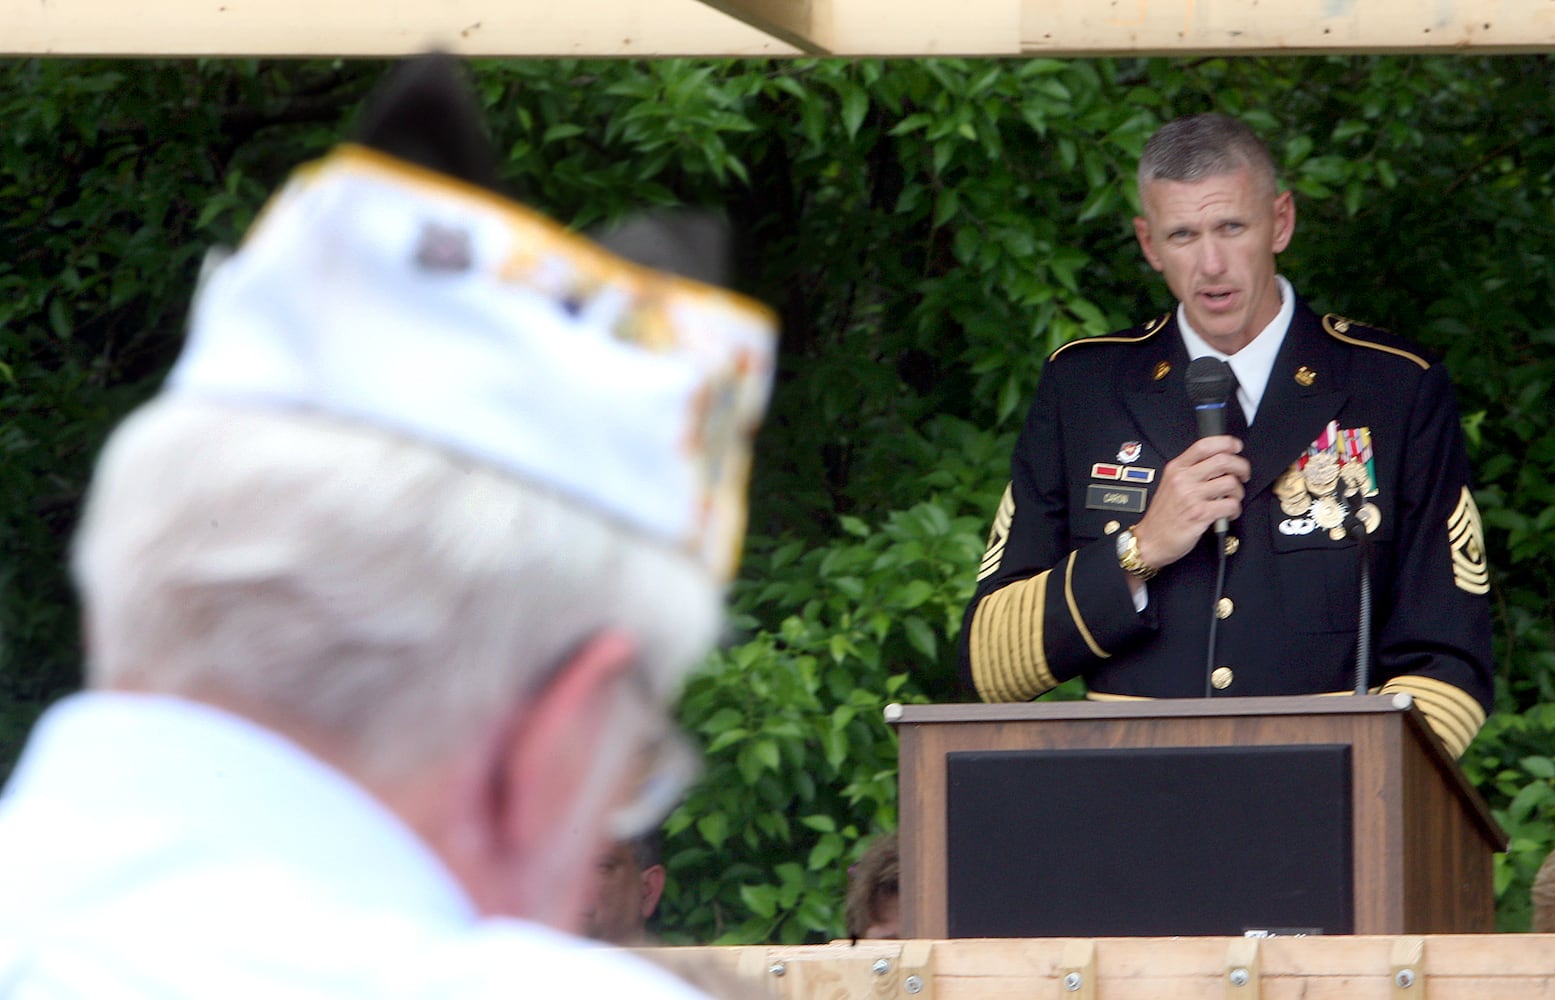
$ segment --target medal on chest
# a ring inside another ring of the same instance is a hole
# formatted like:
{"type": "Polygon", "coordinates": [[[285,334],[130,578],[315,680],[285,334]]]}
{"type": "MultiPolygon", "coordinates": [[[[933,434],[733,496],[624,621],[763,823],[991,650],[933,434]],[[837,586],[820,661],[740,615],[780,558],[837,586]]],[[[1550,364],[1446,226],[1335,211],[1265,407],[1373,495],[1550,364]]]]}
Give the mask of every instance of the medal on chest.
{"type": "Polygon", "coordinates": [[[1284,518],[1276,526],[1282,535],[1306,535],[1323,530],[1335,541],[1343,540],[1356,521],[1371,535],[1381,526],[1381,509],[1372,501],[1378,493],[1370,428],[1339,428],[1336,421],[1330,421],[1324,431],[1276,481],[1273,490],[1284,518]]]}

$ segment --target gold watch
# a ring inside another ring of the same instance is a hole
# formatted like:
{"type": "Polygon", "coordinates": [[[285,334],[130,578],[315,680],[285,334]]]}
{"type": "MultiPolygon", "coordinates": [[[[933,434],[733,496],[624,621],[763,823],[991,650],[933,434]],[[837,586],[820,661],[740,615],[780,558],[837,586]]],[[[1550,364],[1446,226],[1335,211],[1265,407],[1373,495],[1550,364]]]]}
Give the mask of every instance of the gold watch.
{"type": "Polygon", "coordinates": [[[1125,529],[1117,535],[1116,546],[1118,562],[1123,570],[1141,581],[1148,581],[1157,574],[1157,569],[1145,563],[1140,557],[1138,540],[1132,529],[1125,529]]]}

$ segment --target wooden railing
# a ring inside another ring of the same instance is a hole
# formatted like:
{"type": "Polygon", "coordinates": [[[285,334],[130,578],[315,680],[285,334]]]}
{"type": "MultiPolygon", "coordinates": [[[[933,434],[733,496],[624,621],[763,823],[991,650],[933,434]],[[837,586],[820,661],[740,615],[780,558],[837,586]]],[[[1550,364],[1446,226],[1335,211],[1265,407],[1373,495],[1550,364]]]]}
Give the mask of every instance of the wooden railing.
{"type": "Polygon", "coordinates": [[[1555,935],[1484,935],[1222,938],[986,939],[931,941],[839,941],[828,945],[666,948],[643,949],[643,955],[689,977],[717,995],[784,1000],[1174,1000],[1205,998],[1244,1000],[1530,1000],[1555,997],[1555,935]]]}

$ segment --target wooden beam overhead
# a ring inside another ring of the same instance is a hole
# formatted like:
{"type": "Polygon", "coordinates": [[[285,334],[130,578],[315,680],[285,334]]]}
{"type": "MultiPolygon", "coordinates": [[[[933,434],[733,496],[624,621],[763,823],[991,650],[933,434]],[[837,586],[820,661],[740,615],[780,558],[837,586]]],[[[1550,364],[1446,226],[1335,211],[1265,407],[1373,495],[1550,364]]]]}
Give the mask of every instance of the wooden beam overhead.
{"type": "Polygon", "coordinates": [[[1264,0],[1252,3],[1242,0],[1022,0],[1021,51],[1027,54],[1076,55],[1153,54],[1169,55],[1433,52],[1444,53],[1543,51],[1555,50],[1555,0],[1264,0]]]}
{"type": "Polygon", "coordinates": [[[386,0],[375,5],[359,0],[0,0],[0,55],[185,56],[395,56],[436,46],[466,55],[508,57],[790,56],[808,53],[845,56],[1020,55],[1082,56],[1374,52],[1472,52],[1555,51],[1555,0],[1081,0],[565,0],[386,0]]]}
{"type": "Polygon", "coordinates": [[[753,28],[795,46],[801,52],[813,55],[825,55],[833,51],[826,31],[819,25],[813,0],[703,0],[706,5],[730,15],[753,28]]]}
{"type": "Polygon", "coordinates": [[[903,56],[956,55],[1019,56],[1023,13],[1020,0],[882,0],[704,0],[707,4],[811,54],[903,56]]]}
{"type": "Polygon", "coordinates": [[[0,55],[167,56],[400,56],[436,47],[468,56],[561,57],[735,56],[740,57],[792,56],[800,50],[695,0],[389,0],[375,4],[359,0],[0,0],[0,55]]]}

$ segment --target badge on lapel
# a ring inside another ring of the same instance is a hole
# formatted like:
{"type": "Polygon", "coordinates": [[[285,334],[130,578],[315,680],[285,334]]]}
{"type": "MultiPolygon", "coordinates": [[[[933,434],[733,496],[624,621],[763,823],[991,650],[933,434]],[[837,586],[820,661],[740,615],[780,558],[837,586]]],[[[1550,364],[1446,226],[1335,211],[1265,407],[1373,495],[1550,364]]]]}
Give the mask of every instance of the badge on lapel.
{"type": "Polygon", "coordinates": [[[1134,465],[1143,455],[1143,444],[1138,441],[1126,441],[1118,448],[1115,462],[1098,462],[1093,464],[1090,471],[1091,479],[1118,483],[1138,484],[1129,486],[1092,483],[1087,488],[1086,509],[1142,513],[1148,502],[1149,491],[1143,487],[1154,482],[1157,470],[1151,467],[1134,465]]]}

